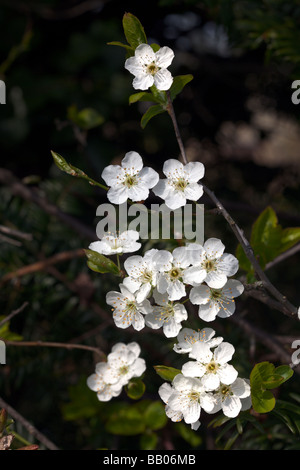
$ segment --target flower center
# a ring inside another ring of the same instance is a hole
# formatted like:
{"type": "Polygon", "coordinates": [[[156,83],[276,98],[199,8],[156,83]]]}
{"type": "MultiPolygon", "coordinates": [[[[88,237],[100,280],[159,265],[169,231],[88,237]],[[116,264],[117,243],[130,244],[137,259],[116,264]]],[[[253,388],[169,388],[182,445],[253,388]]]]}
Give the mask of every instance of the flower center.
{"type": "Polygon", "coordinates": [[[218,364],[213,361],[211,361],[206,367],[208,373],[216,373],[216,372],[218,368],[218,364]]]}
{"type": "Polygon", "coordinates": [[[149,271],[146,270],[142,275],[142,280],[147,283],[147,282],[151,282],[152,280],[152,273],[153,272],[149,271]]]}
{"type": "Polygon", "coordinates": [[[229,395],[231,394],[231,390],[229,386],[223,385],[220,390],[220,392],[223,398],[224,398],[229,395]]]}
{"type": "Polygon", "coordinates": [[[180,278],[181,276],[181,272],[182,272],[180,268],[174,267],[169,271],[169,274],[171,281],[174,281],[180,278]]]}
{"type": "Polygon", "coordinates": [[[176,190],[181,191],[185,191],[183,190],[187,187],[188,183],[184,178],[179,178],[174,182],[174,186],[176,190]]]}
{"type": "Polygon", "coordinates": [[[125,366],[120,367],[119,371],[120,375],[126,375],[128,372],[128,366],[127,366],[123,365],[125,366]]]}
{"type": "Polygon", "coordinates": [[[127,301],[126,304],[126,312],[131,312],[135,313],[136,311],[136,305],[134,301],[127,301]]]}
{"type": "Polygon", "coordinates": [[[125,186],[129,188],[133,186],[137,185],[137,179],[136,175],[131,175],[127,174],[125,179],[123,183],[125,186]]]}
{"type": "Polygon", "coordinates": [[[200,393],[196,391],[193,390],[192,389],[188,395],[188,398],[192,401],[198,401],[200,396],[200,393]]]}
{"type": "Polygon", "coordinates": [[[147,66],[147,72],[152,75],[154,75],[158,72],[159,68],[155,63],[156,62],[153,62],[148,65],[147,66]]]}
{"type": "Polygon", "coordinates": [[[203,263],[202,265],[207,272],[211,272],[215,270],[216,265],[216,261],[211,259],[206,259],[203,263]]]}
{"type": "Polygon", "coordinates": [[[173,318],[175,313],[174,310],[173,306],[170,304],[167,305],[162,307],[157,307],[158,312],[159,312],[156,317],[159,321],[163,321],[167,323],[168,322],[173,318]]]}

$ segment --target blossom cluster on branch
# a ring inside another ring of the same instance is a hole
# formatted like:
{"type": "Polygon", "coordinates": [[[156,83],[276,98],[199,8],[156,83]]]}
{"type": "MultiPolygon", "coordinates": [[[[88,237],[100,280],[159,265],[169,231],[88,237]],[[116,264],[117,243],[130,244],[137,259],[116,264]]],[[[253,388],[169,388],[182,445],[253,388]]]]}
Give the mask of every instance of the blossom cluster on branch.
{"type": "MultiPolygon", "coordinates": [[[[176,338],[178,342],[174,346],[174,352],[188,355],[189,359],[178,372],[170,383],[163,383],[157,392],[165,404],[166,415],[173,421],[185,420],[195,431],[199,426],[201,409],[210,414],[222,410],[226,417],[236,417],[242,409],[248,409],[251,405],[249,381],[239,377],[236,369],[230,363],[235,350],[234,346],[215,335],[215,331],[211,328],[194,331],[181,325],[189,317],[186,301],[198,307],[199,319],[210,323],[218,317],[227,318],[235,312],[235,298],[243,293],[244,288],[241,282],[231,278],[237,273],[239,266],[237,257],[225,252],[225,247],[220,239],[211,237],[202,246],[198,243],[186,243],[171,250],[153,248],[143,253],[126,257],[123,268],[124,276],[118,290],[108,291],[105,302],[111,307],[114,323],[118,328],[125,329],[132,326],[137,332],[144,328],[161,329],[166,338],[176,338]]],[[[202,162],[182,162],[172,158],[165,161],[162,168],[163,179],[153,168],[144,166],[142,157],[135,151],[129,151],[123,158],[120,165],[109,165],[102,171],[102,177],[108,187],[107,198],[111,203],[119,205],[127,201],[131,202],[144,201],[149,197],[150,191],[163,200],[169,209],[174,210],[186,205],[189,199],[196,204],[204,192],[200,182],[206,171],[202,162]]],[[[139,358],[140,348],[135,342],[127,346],[120,344],[115,346],[105,362],[97,364],[95,373],[88,378],[87,385],[97,393],[99,400],[106,401],[120,394],[123,386],[133,377],[141,376],[146,369],[145,362],[139,358]]],[[[160,93],[165,93],[173,84],[173,77],[167,69],[174,57],[173,51],[166,46],[155,51],[147,44],[140,44],[125,62],[125,68],[134,75],[133,88],[143,90],[153,87],[160,93]]],[[[102,255],[119,255],[136,252],[140,247],[138,232],[129,230],[117,235],[107,234],[99,241],[92,243],[88,248],[102,255]]]]}

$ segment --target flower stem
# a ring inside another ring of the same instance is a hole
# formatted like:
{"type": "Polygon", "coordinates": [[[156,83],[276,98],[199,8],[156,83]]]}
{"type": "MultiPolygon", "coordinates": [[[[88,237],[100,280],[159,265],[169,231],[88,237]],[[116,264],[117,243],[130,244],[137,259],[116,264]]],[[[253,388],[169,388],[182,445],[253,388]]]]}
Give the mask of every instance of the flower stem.
{"type": "Polygon", "coordinates": [[[180,150],[182,158],[185,164],[189,163],[188,162],[185,151],[184,147],[180,133],[173,105],[169,91],[166,92],[166,93],[168,101],[167,111],[171,118],[173,123],[173,125],[175,132],[176,137],[180,150]]]}

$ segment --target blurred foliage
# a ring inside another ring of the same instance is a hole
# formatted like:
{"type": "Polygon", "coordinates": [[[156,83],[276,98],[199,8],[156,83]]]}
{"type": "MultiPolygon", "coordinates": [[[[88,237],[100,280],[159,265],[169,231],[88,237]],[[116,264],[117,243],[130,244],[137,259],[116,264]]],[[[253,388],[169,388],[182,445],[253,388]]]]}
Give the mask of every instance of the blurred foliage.
{"type": "MultiPolygon", "coordinates": [[[[86,385],[86,377],[92,373],[99,358],[90,351],[59,348],[7,346],[7,364],[0,369],[0,395],[62,449],[163,449],[166,443],[177,449],[231,448],[236,449],[299,449],[299,375],[295,373],[291,379],[276,390],[276,405],[269,414],[246,413],[235,419],[222,423],[203,413],[202,424],[197,434],[183,423],[172,423],[166,419],[157,392],[163,380],[155,371],[154,365],[178,369],[186,359],[172,352],[173,342],[146,328],[141,335],[131,329],[120,331],[114,327],[105,300],[105,293],[120,282],[112,273],[100,274],[90,270],[84,256],[77,256],[3,282],[1,278],[20,269],[62,253],[87,248],[95,231],[97,206],[106,200],[104,188],[88,183],[100,180],[102,169],[111,162],[117,163],[127,151],[137,150],[147,164],[160,171],[162,160],[178,157],[178,148],[167,113],[156,115],[142,130],[141,119],[149,109],[149,102],[132,94],[132,78],[123,67],[126,50],[107,43],[124,41],[122,20],[125,10],[136,15],[143,23],[149,42],[172,47],[176,53],[171,72],[176,76],[195,77],[184,88],[174,103],[186,150],[191,160],[201,160],[206,166],[205,182],[222,200],[249,238],[255,222],[259,233],[277,240],[276,251],[281,253],[277,235],[291,230],[298,233],[300,222],[299,108],[291,103],[291,82],[299,77],[299,2],[203,0],[163,0],[149,4],[103,0],[96,2],[47,0],[26,2],[1,0],[0,78],[6,82],[7,104],[1,107],[0,130],[1,166],[12,172],[33,198],[43,198],[82,225],[79,230],[14,191],[8,181],[3,180],[0,190],[0,224],[30,236],[26,238],[0,235],[2,246],[0,263],[1,319],[27,301],[29,306],[1,329],[12,340],[78,343],[101,348],[106,354],[117,341],[139,341],[148,367],[144,382],[147,389],[141,398],[130,398],[126,392],[109,403],[100,403],[86,385]],[[53,161],[51,151],[55,151],[68,173],[80,170],[79,179],[62,172],[53,161]]],[[[219,319],[211,326],[236,347],[236,366],[241,376],[248,377],[255,363],[266,361],[281,365],[277,354],[233,322],[219,319]]],[[[258,328],[280,338],[286,351],[290,351],[292,339],[299,337],[299,325],[256,300],[242,296],[236,314],[241,313],[258,328]]],[[[299,253],[273,267],[268,274],[276,286],[296,305],[300,304],[297,280],[300,274],[299,253]]],[[[235,252],[238,244],[223,219],[210,211],[212,203],[204,198],[206,210],[205,235],[221,237],[228,252],[235,252]]],[[[265,265],[271,259],[259,235],[256,245],[265,265]]],[[[184,325],[197,329],[204,326],[196,314],[184,325]]],[[[26,430],[19,425],[18,433],[31,442],[26,430]]]]}

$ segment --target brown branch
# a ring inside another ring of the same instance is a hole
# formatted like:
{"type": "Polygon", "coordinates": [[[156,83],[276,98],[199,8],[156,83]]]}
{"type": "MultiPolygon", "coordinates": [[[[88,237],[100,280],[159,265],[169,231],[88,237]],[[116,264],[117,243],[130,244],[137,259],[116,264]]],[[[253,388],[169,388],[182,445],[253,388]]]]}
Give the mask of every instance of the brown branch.
{"type": "Polygon", "coordinates": [[[20,313],[27,307],[28,303],[29,302],[24,302],[19,308],[11,312],[10,314],[0,321],[0,327],[4,324],[9,321],[16,315],[20,313]]]}
{"type": "Polygon", "coordinates": [[[46,270],[49,266],[72,259],[85,256],[85,253],[83,249],[77,249],[75,250],[62,252],[55,255],[47,259],[39,261],[30,265],[25,266],[13,272],[11,272],[3,276],[0,280],[0,285],[13,279],[38,271],[46,270]]]}
{"type": "Polygon", "coordinates": [[[59,450],[59,448],[50,440],[43,434],[34,427],[33,425],[11,406],[7,403],[0,397],[0,407],[6,410],[7,412],[13,419],[17,421],[33,436],[49,449],[52,450],[59,450]]]}
{"type": "Polygon", "coordinates": [[[0,340],[4,341],[7,346],[28,347],[45,347],[62,348],[70,350],[74,349],[78,349],[85,350],[95,353],[100,356],[102,360],[106,360],[106,355],[99,348],[91,346],[79,344],[69,343],[52,342],[34,341],[21,341],[7,340],[1,337],[0,340]]]}
{"type": "Polygon", "coordinates": [[[91,240],[95,240],[95,232],[83,224],[75,218],[61,211],[58,207],[51,203],[37,190],[31,189],[25,185],[8,170],[0,168],[0,183],[9,187],[13,195],[20,197],[25,200],[33,203],[40,207],[45,212],[51,216],[55,217],[71,228],[80,235],[91,240]]]}
{"type": "MultiPolygon", "coordinates": [[[[202,185],[204,191],[215,204],[220,213],[226,220],[242,247],[245,254],[253,266],[256,276],[261,280],[265,288],[282,306],[281,310],[287,315],[294,318],[297,314],[297,308],[292,304],[288,300],[285,296],[281,294],[268,278],[259,263],[255,256],[252,248],[249,242],[240,228],[236,223],[220,201],[210,189],[204,185],[202,185]]],[[[168,102],[168,108],[167,110],[172,120],[177,141],[181,151],[181,155],[183,159],[184,163],[188,163],[179,129],[178,126],[172,102],[169,91],[167,92],[168,102]]]]}

